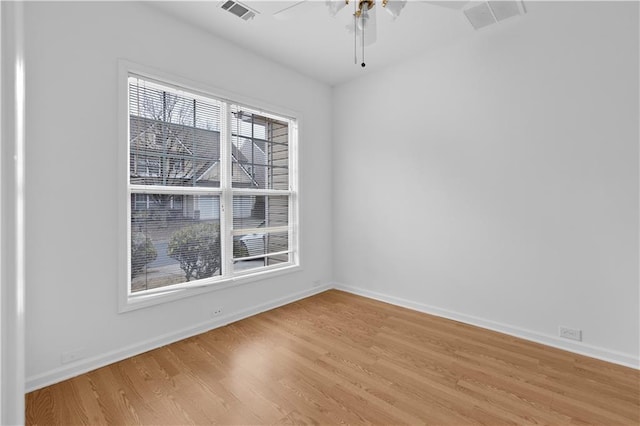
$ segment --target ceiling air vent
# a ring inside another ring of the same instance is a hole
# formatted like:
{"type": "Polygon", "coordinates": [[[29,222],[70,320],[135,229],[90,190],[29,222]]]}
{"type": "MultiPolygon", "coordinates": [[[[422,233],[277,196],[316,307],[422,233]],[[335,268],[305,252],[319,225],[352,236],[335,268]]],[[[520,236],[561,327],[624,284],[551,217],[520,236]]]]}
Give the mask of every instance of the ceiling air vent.
{"type": "Polygon", "coordinates": [[[221,6],[221,8],[246,21],[253,19],[256,15],[257,12],[244,5],[236,1],[230,0],[224,2],[221,6]]]}
{"type": "Polygon", "coordinates": [[[486,1],[464,10],[465,15],[471,24],[476,30],[517,15],[523,15],[526,11],[523,2],[519,0],[517,1],[486,1]]]}

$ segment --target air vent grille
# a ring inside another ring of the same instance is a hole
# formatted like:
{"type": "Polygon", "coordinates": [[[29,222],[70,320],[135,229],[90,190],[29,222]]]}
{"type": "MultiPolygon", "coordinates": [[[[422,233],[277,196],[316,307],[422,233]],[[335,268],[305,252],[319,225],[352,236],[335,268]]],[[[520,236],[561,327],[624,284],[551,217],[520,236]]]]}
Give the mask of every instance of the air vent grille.
{"type": "Polygon", "coordinates": [[[465,15],[473,27],[477,30],[492,24],[496,22],[492,12],[487,2],[485,2],[471,8],[464,10],[465,15]]]}
{"type": "Polygon", "coordinates": [[[221,6],[222,9],[227,11],[236,16],[246,21],[253,19],[256,15],[257,12],[251,9],[247,6],[237,1],[230,0],[224,2],[221,6]]]}
{"type": "Polygon", "coordinates": [[[514,16],[525,14],[524,4],[520,1],[486,1],[466,9],[463,12],[471,24],[476,30],[504,20],[514,16]]]}
{"type": "Polygon", "coordinates": [[[489,4],[497,21],[501,21],[508,18],[521,14],[520,9],[516,1],[488,1],[489,4]]]}

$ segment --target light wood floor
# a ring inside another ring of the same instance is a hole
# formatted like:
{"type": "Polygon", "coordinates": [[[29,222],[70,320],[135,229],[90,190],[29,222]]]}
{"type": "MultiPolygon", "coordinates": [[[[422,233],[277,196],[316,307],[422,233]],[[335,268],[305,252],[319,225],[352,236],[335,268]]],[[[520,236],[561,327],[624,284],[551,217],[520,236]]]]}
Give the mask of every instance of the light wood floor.
{"type": "Polygon", "coordinates": [[[640,421],[640,372],[492,332],[337,291],[330,291],[119,362],[26,395],[27,424],[336,424],[340,423],[363,424],[565,424],[638,425],[640,421]]]}

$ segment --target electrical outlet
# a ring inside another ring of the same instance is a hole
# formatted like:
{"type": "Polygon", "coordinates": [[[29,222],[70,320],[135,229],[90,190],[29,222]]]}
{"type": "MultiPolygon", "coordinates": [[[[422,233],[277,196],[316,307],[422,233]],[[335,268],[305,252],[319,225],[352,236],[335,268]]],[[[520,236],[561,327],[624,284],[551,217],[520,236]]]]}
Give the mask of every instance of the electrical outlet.
{"type": "Polygon", "coordinates": [[[559,336],[565,338],[578,341],[582,341],[582,331],[578,329],[574,329],[566,327],[560,326],[559,329],[559,336]]]}
{"type": "Polygon", "coordinates": [[[223,309],[222,307],[218,307],[211,311],[211,316],[213,317],[221,315],[223,313],[223,309]]]}
{"type": "Polygon", "coordinates": [[[80,348],[72,351],[64,352],[61,355],[61,363],[64,364],[76,361],[85,357],[85,353],[84,355],[85,350],[84,348],[80,348]]]}

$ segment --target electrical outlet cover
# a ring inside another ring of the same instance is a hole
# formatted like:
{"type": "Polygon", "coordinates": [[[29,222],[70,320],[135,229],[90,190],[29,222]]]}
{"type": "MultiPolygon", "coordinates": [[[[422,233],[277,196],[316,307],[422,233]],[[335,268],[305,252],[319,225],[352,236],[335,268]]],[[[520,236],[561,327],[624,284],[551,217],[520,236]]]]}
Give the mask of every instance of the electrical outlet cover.
{"type": "Polygon", "coordinates": [[[559,336],[565,338],[578,341],[582,341],[582,331],[579,329],[574,329],[567,327],[560,326],[559,329],[559,336]]]}
{"type": "Polygon", "coordinates": [[[73,362],[82,358],[84,358],[84,348],[80,348],[82,349],[78,349],[71,351],[65,352],[61,354],[61,363],[64,364],[68,363],[73,362]]]}

